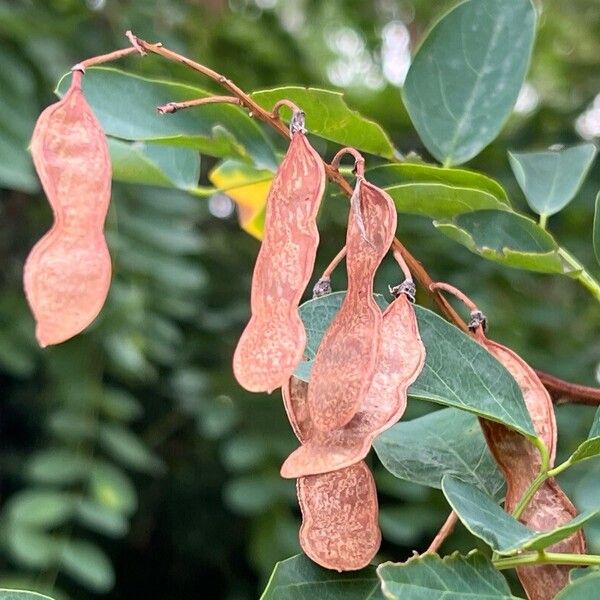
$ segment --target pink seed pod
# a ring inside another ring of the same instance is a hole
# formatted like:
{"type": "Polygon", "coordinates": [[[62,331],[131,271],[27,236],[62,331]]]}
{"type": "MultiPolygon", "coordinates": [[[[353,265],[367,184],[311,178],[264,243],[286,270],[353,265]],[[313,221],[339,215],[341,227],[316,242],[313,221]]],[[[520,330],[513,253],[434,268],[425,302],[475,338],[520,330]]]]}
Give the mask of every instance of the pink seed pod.
{"type": "Polygon", "coordinates": [[[79,333],[95,319],[106,300],[111,278],[111,261],[103,232],[103,228],[110,200],[111,182],[111,164],[106,139],[102,129],[85,99],[81,87],[82,72],[74,70],[70,89],[61,100],[45,109],[39,117],[32,136],[31,151],[36,170],[53,211],[54,222],[50,230],[34,247],[27,258],[24,269],[24,287],[26,296],[36,321],[36,336],[42,347],[63,342],[79,333]]]}
{"type": "MultiPolygon", "coordinates": [[[[346,260],[348,280],[348,291],[343,303],[324,336],[314,361],[308,395],[308,405],[314,427],[322,431],[329,431],[340,428],[347,424],[359,409],[368,391],[375,373],[381,345],[382,313],[373,298],[373,280],[377,269],[391,245],[396,227],[396,211],[392,200],[388,194],[363,179],[363,159],[359,156],[356,164],[357,182],[352,201],[346,239],[346,260]]],[[[349,150],[343,149],[332,163],[336,163],[341,154],[349,150]]]]}
{"type": "Polygon", "coordinates": [[[381,541],[381,532],[378,525],[378,505],[375,484],[372,474],[363,460],[356,464],[330,473],[309,476],[298,479],[297,492],[303,519],[299,537],[301,546],[306,554],[315,562],[326,568],[341,571],[358,570],[368,565],[378,551],[381,541]]]}
{"type": "Polygon", "coordinates": [[[302,423],[302,429],[306,433],[301,446],[290,455],[281,468],[281,477],[292,478],[315,474],[324,473],[349,466],[365,458],[375,437],[399,420],[406,409],[408,387],[418,376],[425,362],[425,348],[420,338],[415,313],[411,302],[405,293],[400,293],[397,299],[388,306],[383,316],[382,348],[377,368],[367,395],[360,408],[348,424],[341,428],[325,432],[315,429],[309,422],[306,405],[306,391],[310,386],[291,383],[284,395],[284,403],[293,427],[298,427],[297,423],[302,423]]]}
{"type": "MultiPolygon", "coordinates": [[[[449,291],[463,301],[472,312],[469,327],[477,341],[489,351],[511,374],[519,386],[537,435],[544,443],[549,453],[549,468],[554,465],[557,440],[557,427],[551,397],[535,372],[523,359],[510,349],[487,338],[485,334],[485,317],[465,295],[448,284],[436,283],[433,287],[449,291]]],[[[541,460],[538,449],[523,436],[501,424],[483,419],[478,419],[491,452],[507,482],[507,491],[504,506],[506,512],[512,513],[520,499],[538,474],[541,466],[541,460]]],[[[578,512],[554,479],[549,479],[544,482],[520,516],[520,520],[531,529],[538,531],[550,531],[570,521],[578,512]]],[[[529,600],[552,600],[569,582],[570,566],[551,564],[517,568],[517,574],[529,600]]],[[[548,551],[578,554],[586,553],[586,544],[583,532],[579,530],[567,538],[548,548],[548,551]]]]}
{"type": "Polygon", "coordinates": [[[292,138],[287,152],[277,172],[268,196],[263,239],[253,273],[251,296],[251,318],[240,338],[233,357],[233,368],[236,379],[244,389],[255,392],[270,392],[286,383],[301,360],[306,342],[306,335],[303,324],[298,314],[298,305],[312,273],[319,239],[316,218],[325,187],[325,173],[323,163],[319,155],[310,145],[304,133],[302,113],[296,112],[291,128],[292,138]]]}

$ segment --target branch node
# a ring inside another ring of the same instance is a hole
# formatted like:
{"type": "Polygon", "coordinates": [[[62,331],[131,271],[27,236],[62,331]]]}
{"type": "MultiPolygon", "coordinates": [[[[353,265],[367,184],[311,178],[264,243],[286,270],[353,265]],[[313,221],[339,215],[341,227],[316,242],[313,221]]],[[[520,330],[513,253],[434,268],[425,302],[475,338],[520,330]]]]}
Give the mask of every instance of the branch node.
{"type": "MultiPolygon", "coordinates": [[[[133,34],[132,30],[127,30],[125,35],[130,42],[133,47],[137,50],[139,54],[143,56],[147,55],[147,53],[140,43],[139,38],[133,34]]],[[[161,44],[156,44],[159,45],[161,44]]]]}

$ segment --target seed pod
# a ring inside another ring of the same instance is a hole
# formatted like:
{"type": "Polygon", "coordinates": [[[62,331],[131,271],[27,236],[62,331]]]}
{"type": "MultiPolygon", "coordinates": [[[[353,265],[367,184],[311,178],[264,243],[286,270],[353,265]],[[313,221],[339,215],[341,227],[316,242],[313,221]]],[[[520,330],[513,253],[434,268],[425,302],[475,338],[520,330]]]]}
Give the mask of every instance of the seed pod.
{"type": "Polygon", "coordinates": [[[372,474],[363,460],[354,465],[328,473],[300,478],[297,483],[297,492],[303,519],[303,523],[300,530],[300,543],[305,553],[315,562],[326,568],[341,571],[358,570],[368,565],[375,555],[381,543],[381,534],[378,524],[378,505],[375,484],[372,474]]]}
{"type": "Polygon", "coordinates": [[[383,191],[363,179],[361,163],[357,163],[357,185],[354,195],[354,208],[350,212],[346,242],[346,260],[348,280],[348,292],[341,307],[325,334],[315,357],[308,394],[308,404],[314,426],[321,431],[329,431],[343,427],[351,420],[361,405],[368,391],[375,372],[381,344],[382,313],[373,298],[373,282],[376,271],[391,244],[396,228],[396,213],[392,199],[383,191]]]}
{"type": "Polygon", "coordinates": [[[291,478],[327,472],[349,466],[363,459],[369,452],[373,439],[400,419],[406,407],[408,386],[416,379],[424,364],[425,350],[419,335],[414,309],[406,294],[402,293],[384,312],[381,355],[368,393],[359,410],[347,425],[341,428],[326,432],[314,429],[307,418],[306,393],[310,386],[291,383],[293,389],[284,393],[284,403],[293,427],[301,427],[305,434],[302,445],[290,455],[281,468],[281,476],[291,478]]]}
{"type": "Polygon", "coordinates": [[[312,273],[319,239],[316,218],[325,185],[325,175],[323,163],[318,154],[309,144],[297,117],[287,153],[276,174],[267,201],[264,236],[253,273],[251,297],[251,318],[240,338],[233,359],[234,374],[241,386],[252,392],[272,391],[287,381],[302,358],[307,336],[297,310],[300,299],[312,273]]]}
{"type": "Polygon", "coordinates": [[[102,129],[85,99],[81,87],[82,72],[73,70],[71,86],[63,98],[43,111],[36,124],[31,143],[31,150],[34,164],[54,214],[54,223],[49,232],[34,246],[27,259],[24,269],[24,287],[26,296],[37,323],[36,335],[41,347],[62,342],[79,333],[95,319],[105,302],[111,280],[111,263],[103,232],[104,223],[110,200],[111,178],[111,166],[106,139],[102,129]]]}
{"type": "MultiPolygon", "coordinates": [[[[524,437],[500,424],[480,419],[481,426],[491,451],[507,481],[507,492],[504,506],[507,512],[512,512],[529,485],[539,473],[540,459],[538,450],[524,437]]],[[[537,434],[548,448],[550,455],[550,466],[553,467],[556,448],[556,423],[551,399],[547,391],[533,370],[517,355],[506,347],[489,340],[481,333],[476,333],[477,339],[503,364],[519,384],[537,434]]],[[[578,512],[554,479],[548,479],[542,485],[521,515],[520,520],[531,529],[538,531],[550,531],[566,523],[576,516],[578,512]]],[[[517,574],[530,600],[551,600],[568,584],[570,567],[566,565],[544,565],[517,569],[517,574]]],[[[581,554],[586,552],[585,538],[581,529],[569,537],[548,548],[548,551],[581,554]]]]}
{"type": "MultiPolygon", "coordinates": [[[[533,369],[513,351],[485,337],[485,318],[473,303],[460,292],[447,284],[436,283],[435,287],[449,291],[461,299],[471,310],[471,319],[469,326],[476,340],[488,350],[511,374],[521,389],[526,407],[530,415],[536,432],[548,449],[551,469],[554,463],[557,439],[557,427],[551,397],[533,369]]],[[[541,462],[538,450],[523,436],[499,423],[481,419],[480,424],[491,452],[507,482],[507,491],[504,506],[506,512],[512,512],[531,483],[539,473],[541,462]]],[[[538,531],[550,531],[570,521],[578,512],[553,478],[543,483],[521,515],[520,520],[531,529],[538,531]]],[[[529,600],[551,600],[568,584],[570,567],[566,565],[545,565],[517,568],[517,574],[529,600]]],[[[569,537],[548,548],[549,551],[579,554],[587,552],[583,532],[579,530],[569,537]]]]}

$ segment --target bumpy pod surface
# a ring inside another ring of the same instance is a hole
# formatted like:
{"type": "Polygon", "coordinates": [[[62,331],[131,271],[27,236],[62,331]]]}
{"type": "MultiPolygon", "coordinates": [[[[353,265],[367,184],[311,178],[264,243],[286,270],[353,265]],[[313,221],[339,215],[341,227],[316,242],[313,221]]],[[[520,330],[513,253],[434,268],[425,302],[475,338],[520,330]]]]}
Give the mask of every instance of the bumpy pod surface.
{"type": "Polygon", "coordinates": [[[377,368],[368,392],[360,408],[348,424],[341,428],[326,432],[315,429],[312,425],[307,408],[306,393],[310,386],[296,380],[283,390],[284,402],[293,429],[300,428],[304,433],[304,439],[298,435],[303,444],[290,455],[281,468],[281,475],[287,479],[327,472],[349,466],[363,459],[369,452],[373,439],[400,419],[406,407],[408,387],[417,377],[423,366],[425,358],[425,348],[420,338],[415,313],[412,305],[405,294],[401,294],[394,302],[389,305],[383,315],[382,344],[377,368]]]}
{"type": "Polygon", "coordinates": [[[306,341],[304,326],[298,314],[298,305],[312,273],[319,239],[316,218],[325,185],[325,174],[322,160],[300,130],[293,134],[287,153],[275,176],[267,201],[264,236],[253,273],[251,296],[251,318],[242,334],[234,354],[233,367],[235,377],[242,387],[253,392],[270,392],[284,384],[290,377],[302,357],[306,341]]]}
{"type": "Polygon", "coordinates": [[[106,139],[102,129],[85,99],[81,87],[82,72],[74,71],[70,88],[63,99],[45,109],[39,117],[32,136],[31,149],[34,164],[54,214],[54,222],[49,232],[34,246],[27,259],[24,270],[24,287],[27,299],[36,320],[36,335],[41,347],[62,342],[79,333],[95,319],[105,302],[111,280],[111,261],[103,233],[103,227],[110,200],[111,180],[111,165],[106,139]]]}
{"type": "MultiPolygon", "coordinates": [[[[507,492],[505,502],[505,511],[512,512],[529,485],[536,477],[540,468],[539,452],[526,438],[498,423],[479,420],[491,451],[507,482],[507,492]]],[[[550,396],[534,371],[513,351],[484,337],[481,332],[477,332],[477,338],[507,369],[516,380],[521,390],[537,434],[543,440],[550,454],[550,467],[554,464],[557,436],[557,430],[554,412],[550,396]]],[[[530,528],[537,531],[548,531],[564,524],[577,515],[576,509],[554,479],[549,479],[542,485],[520,517],[521,521],[530,528]]],[[[543,565],[516,569],[517,573],[529,600],[551,600],[568,584],[570,567],[566,565],[543,565]]],[[[582,531],[578,531],[568,538],[550,547],[549,551],[579,554],[586,553],[586,543],[582,531]]]]}
{"type": "Polygon", "coordinates": [[[341,571],[358,570],[368,565],[375,555],[381,543],[381,534],[378,524],[378,505],[375,484],[372,474],[363,460],[354,465],[328,473],[299,478],[297,484],[297,490],[303,521],[300,531],[300,543],[305,553],[315,562],[326,568],[341,571]]]}
{"type": "Polygon", "coordinates": [[[381,344],[382,313],[373,298],[373,282],[376,271],[389,248],[394,236],[397,216],[393,202],[388,194],[359,177],[355,194],[358,210],[350,210],[346,241],[346,261],[348,281],[348,291],[342,305],[325,334],[315,357],[308,394],[308,404],[314,426],[321,431],[328,431],[342,427],[350,421],[361,405],[368,391],[375,373],[381,344]]]}

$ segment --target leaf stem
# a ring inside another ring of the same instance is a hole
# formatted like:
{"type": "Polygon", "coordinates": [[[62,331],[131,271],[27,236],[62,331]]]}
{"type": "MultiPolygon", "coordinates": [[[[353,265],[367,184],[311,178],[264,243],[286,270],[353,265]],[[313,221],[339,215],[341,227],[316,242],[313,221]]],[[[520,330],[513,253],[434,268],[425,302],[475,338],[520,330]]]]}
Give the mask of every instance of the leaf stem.
{"type": "Polygon", "coordinates": [[[544,213],[540,215],[539,221],[539,225],[542,229],[546,230],[547,226],[548,215],[544,213]]]}
{"type": "Polygon", "coordinates": [[[574,554],[547,552],[542,551],[534,553],[526,553],[513,557],[499,559],[494,562],[494,566],[498,569],[503,569],[514,568],[527,565],[544,564],[558,564],[586,566],[591,565],[600,565],[600,555],[574,554]]]}
{"type": "Polygon", "coordinates": [[[559,256],[571,267],[572,267],[575,273],[571,276],[580,283],[600,302],[600,284],[585,268],[579,261],[579,260],[564,248],[560,247],[558,251],[559,256]]]}
{"type": "Polygon", "coordinates": [[[512,515],[517,519],[519,518],[539,488],[549,476],[549,455],[548,450],[540,438],[535,438],[530,441],[539,449],[541,459],[539,472],[535,479],[531,483],[513,510],[512,515]]]}

